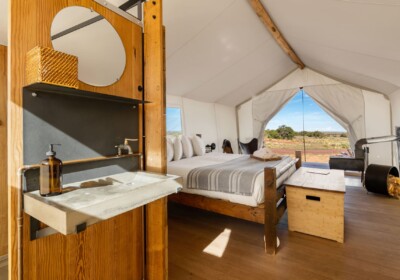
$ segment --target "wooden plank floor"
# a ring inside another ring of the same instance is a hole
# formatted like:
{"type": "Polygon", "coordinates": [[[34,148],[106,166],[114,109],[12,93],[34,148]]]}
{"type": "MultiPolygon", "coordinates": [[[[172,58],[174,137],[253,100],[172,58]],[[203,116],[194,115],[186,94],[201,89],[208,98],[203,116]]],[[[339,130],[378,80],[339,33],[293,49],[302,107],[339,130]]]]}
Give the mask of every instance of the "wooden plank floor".
{"type": "Polygon", "coordinates": [[[347,188],[345,198],[345,243],[341,244],[336,242],[295,232],[288,232],[287,215],[282,218],[278,226],[278,233],[281,243],[278,254],[274,256],[265,255],[263,245],[263,226],[257,224],[174,204],[169,204],[169,279],[174,280],[205,279],[209,280],[220,279],[360,279],[400,279],[400,201],[382,196],[367,193],[363,188],[353,186],[358,184],[359,178],[346,178],[347,188]],[[226,229],[230,230],[230,236],[222,258],[202,252],[210,243],[226,229]]]}

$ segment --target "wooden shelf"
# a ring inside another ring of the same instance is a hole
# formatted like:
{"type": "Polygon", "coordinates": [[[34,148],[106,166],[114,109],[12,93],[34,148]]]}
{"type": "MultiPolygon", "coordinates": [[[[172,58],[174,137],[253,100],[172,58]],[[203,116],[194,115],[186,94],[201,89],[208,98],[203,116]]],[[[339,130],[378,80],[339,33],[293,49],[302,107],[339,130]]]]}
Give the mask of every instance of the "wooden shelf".
{"type": "Polygon", "coordinates": [[[77,97],[89,98],[93,99],[109,101],[122,103],[134,105],[139,104],[149,103],[149,102],[136,99],[122,97],[106,94],[89,91],[70,88],[62,86],[53,85],[44,83],[36,83],[24,87],[24,90],[27,90],[32,93],[41,93],[39,92],[49,93],[62,94],[77,97]]]}
{"type": "Polygon", "coordinates": [[[174,175],[161,175],[153,173],[143,172],[126,172],[110,176],[98,178],[92,180],[70,184],[64,186],[65,192],[61,195],[50,197],[43,197],[36,191],[24,194],[24,210],[27,214],[44,223],[50,227],[65,235],[77,232],[77,226],[83,224],[90,225],[116,216],[177,192],[182,188],[182,178],[174,175]]]}

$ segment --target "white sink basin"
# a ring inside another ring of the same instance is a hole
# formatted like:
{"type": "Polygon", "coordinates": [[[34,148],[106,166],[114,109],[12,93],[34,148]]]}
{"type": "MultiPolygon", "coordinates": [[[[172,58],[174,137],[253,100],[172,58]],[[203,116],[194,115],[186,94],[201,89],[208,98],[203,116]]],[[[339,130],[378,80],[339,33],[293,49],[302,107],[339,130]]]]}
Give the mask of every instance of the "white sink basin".
{"type": "Polygon", "coordinates": [[[73,183],[64,186],[65,189],[74,189],[60,195],[52,197],[43,197],[36,191],[24,194],[24,210],[28,214],[58,231],[64,234],[76,233],[76,225],[84,223],[88,225],[105,220],[139,207],[161,198],[177,192],[182,188],[182,178],[174,175],[162,175],[145,172],[127,172],[110,176],[98,178],[87,181],[73,183]]]}

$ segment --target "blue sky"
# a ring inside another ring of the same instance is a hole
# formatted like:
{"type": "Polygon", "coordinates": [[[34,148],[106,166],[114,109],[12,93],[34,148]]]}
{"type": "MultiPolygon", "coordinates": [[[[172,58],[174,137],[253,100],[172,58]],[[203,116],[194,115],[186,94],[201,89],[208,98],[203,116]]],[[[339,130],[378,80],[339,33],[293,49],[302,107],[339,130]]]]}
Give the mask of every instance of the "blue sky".
{"type": "MultiPolygon", "coordinates": [[[[305,131],[314,131],[345,132],[345,129],[341,126],[324,111],[319,106],[315,101],[304,92],[304,113],[305,131]]],[[[284,124],[291,127],[296,131],[303,131],[303,119],[302,96],[301,91],[299,91],[271,120],[267,125],[266,129],[275,129],[284,124]]]]}
{"type": "Polygon", "coordinates": [[[182,131],[181,119],[181,115],[180,108],[169,107],[168,106],[166,110],[167,120],[167,132],[170,131],[182,131]]]}

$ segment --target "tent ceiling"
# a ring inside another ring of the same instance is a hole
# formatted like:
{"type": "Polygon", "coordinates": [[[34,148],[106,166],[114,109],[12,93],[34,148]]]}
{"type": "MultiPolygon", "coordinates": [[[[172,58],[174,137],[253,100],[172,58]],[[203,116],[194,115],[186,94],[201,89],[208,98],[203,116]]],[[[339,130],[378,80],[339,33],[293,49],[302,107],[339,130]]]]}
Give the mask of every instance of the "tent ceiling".
{"type": "MultiPolygon", "coordinates": [[[[164,7],[164,20],[167,30],[166,42],[167,60],[167,94],[182,96],[202,101],[215,102],[233,106],[239,104],[269,87],[295,69],[296,67],[277,45],[245,0],[206,0],[198,1],[176,0],[163,1],[164,7]]],[[[341,81],[389,94],[400,88],[400,21],[400,2],[396,0],[263,0],[264,5],[286,39],[308,67],[341,81]]],[[[0,0],[0,44],[7,44],[7,0],[0,0]]],[[[126,1],[120,0],[110,0],[117,5],[126,1]]]]}
{"type": "MultiPolygon", "coordinates": [[[[178,95],[202,101],[215,102],[231,105],[236,105],[266,89],[292,71],[296,67],[279,48],[245,0],[198,1],[170,0],[164,2],[164,20],[167,30],[167,94],[178,95]]],[[[390,94],[400,87],[400,16],[400,3],[396,0],[263,0],[264,5],[286,39],[307,66],[319,72],[339,80],[383,93],[390,94]]]]}
{"type": "Polygon", "coordinates": [[[167,78],[167,94],[176,95],[207,102],[217,102],[233,106],[247,99],[280,79],[296,67],[287,56],[279,47],[255,14],[247,1],[239,0],[222,0],[216,1],[208,0],[198,1],[176,0],[164,1],[164,22],[166,26],[167,78]]]}
{"type": "Polygon", "coordinates": [[[289,42],[307,66],[328,75],[349,83],[358,85],[388,94],[400,87],[400,54],[399,50],[400,44],[400,2],[393,0],[296,0],[263,0],[264,4],[289,42]]]}

